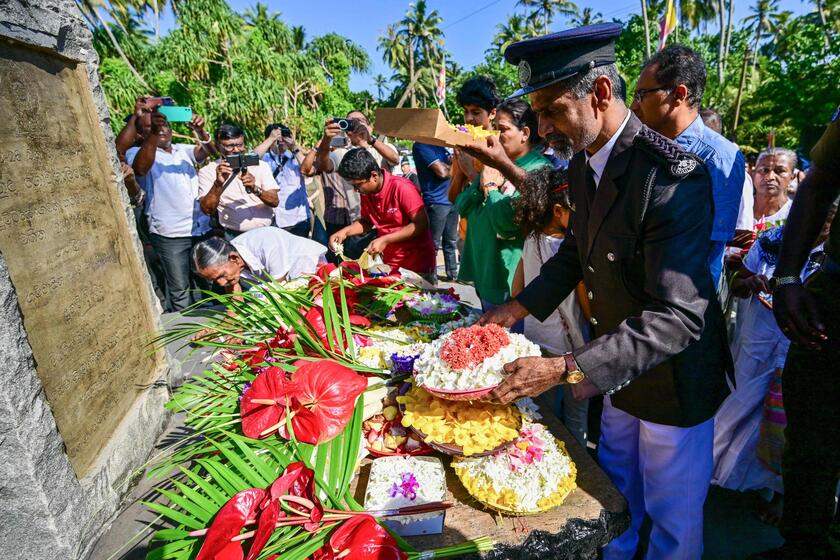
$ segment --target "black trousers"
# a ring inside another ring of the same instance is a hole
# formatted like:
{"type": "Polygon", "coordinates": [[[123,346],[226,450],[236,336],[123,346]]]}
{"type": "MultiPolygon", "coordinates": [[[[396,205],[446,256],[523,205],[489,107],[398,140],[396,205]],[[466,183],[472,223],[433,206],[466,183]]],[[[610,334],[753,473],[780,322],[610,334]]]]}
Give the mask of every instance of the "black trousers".
{"type": "Polygon", "coordinates": [[[800,543],[814,550],[820,550],[827,546],[829,532],[834,518],[835,496],[840,468],[840,343],[840,277],[827,275],[818,271],[808,283],[806,288],[816,299],[821,319],[828,329],[828,341],[822,344],[821,352],[812,351],[796,344],[791,345],[783,374],[783,396],[787,422],[783,460],[784,507],[781,531],[787,542],[800,543]]]}

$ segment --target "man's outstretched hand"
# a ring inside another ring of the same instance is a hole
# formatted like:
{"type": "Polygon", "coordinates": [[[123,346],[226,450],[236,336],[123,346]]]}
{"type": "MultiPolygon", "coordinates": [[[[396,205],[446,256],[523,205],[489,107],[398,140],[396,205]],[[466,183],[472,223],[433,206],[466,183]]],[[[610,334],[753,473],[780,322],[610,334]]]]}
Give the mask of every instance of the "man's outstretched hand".
{"type": "Polygon", "coordinates": [[[800,284],[789,284],[777,288],[773,295],[773,312],[778,325],[786,337],[813,350],[821,350],[821,344],[828,340],[826,333],[826,328],[819,318],[817,307],[812,295],[800,284]]]}
{"type": "Polygon", "coordinates": [[[561,357],[557,358],[527,357],[519,358],[512,362],[505,365],[504,369],[506,376],[500,385],[489,394],[490,398],[506,404],[523,397],[535,397],[561,383],[566,371],[565,359],[561,357]]]}
{"type": "Polygon", "coordinates": [[[511,301],[494,308],[481,316],[478,322],[479,325],[496,324],[508,328],[512,327],[515,323],[529,315],[528,311],[522,304],[515,300],[511,301]]]}

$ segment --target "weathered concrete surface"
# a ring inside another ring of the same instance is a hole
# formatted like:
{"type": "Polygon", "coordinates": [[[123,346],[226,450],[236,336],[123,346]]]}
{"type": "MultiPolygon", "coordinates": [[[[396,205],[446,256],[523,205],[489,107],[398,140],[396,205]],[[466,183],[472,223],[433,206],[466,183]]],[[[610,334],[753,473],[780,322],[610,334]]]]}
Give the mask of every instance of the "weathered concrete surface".
{"type": "MultiPolygon", "coordinates": [[[[168,418],[163,406],[168,398],[171,369],[167,359],[161,359],[158,372],[152,382],[141,387],[138,396],[84,477],[79,481],[72,467],[39,378],[18,302],[18,296],[4,256],[0,255],[0,415],[0,558],[73,559],[87,557],[92,546],[118,513],[136,472],[140,472],[168,418]]],[[[135,288],[150,305],[154,318],[161,314],[143,263],[142,252],[119,169],[107,107],[97,77],[97,56],[91,45],[91,37],[72,0],[0,0],[0,40],[10,39],[17,44],[84,64],[95,108],[94,122],[99,124],[108,151],[101,156],[107,160],[111,171],[109,187],[114,189],[121,202],[125,222],[122,228],[142,268],[142,280],[135,288]]],[[[135,333],[137,345],[145,345],[147,333],[135,333]]],[[[107,375],[108,364],[102,364],[102,375],[107,375]]],[[[62,185],[56,184],[53,189],[58,193],[62,185]]]]}

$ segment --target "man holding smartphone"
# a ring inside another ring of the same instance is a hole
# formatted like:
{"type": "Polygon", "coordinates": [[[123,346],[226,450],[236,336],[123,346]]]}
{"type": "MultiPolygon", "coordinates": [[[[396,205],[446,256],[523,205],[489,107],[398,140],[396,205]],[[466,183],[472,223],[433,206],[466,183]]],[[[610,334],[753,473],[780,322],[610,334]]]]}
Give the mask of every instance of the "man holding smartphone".
{"type": "MultiPolygon", "coordinates": [[[[354,147],[365,148],[381,167],[389,170],[399,163],[399,154],[395,147],[372,134],[372,128],[366,116],[359,111],[351,111],[346,115],[347,129],[342,129],[342,123],[336,122],[341,119],[328,119],[325,124],[324,134],[317,148],[315,170],[321,174],[325,204],[324,219],[328,237],[357,220],[360,216],[360,197],[354,190],[353,185],[339,176],[337,171],[348,148],[354,147]],[[346,138],[345,146],[339,146],[337,139],[346,138]]],[[[375,238],[375,231],[362,236],[357,240],[350,237],[344,244],[344,254],[350,258],[358,258],[367,245],[375,238]]],[[[336,256],[330,252],[329,258],[334,261],[336,256]]]]}
{"type": "Polygon", "coordinates": [[[134,119],[137,134],[142,140],[141,146],[129,148],[126,152],[126,160],[132,167],[137,178],[145,193],[145,211],[149,222],[150,240],[155,251],[160,257],[166,281],[166,311],[180,311],[199,299],[194,288],[206,285],[191,272],[190,253],[194,245],[206,237],[210,230],[209,218],[202,213],[198,201],[198,181],[196,165],[204,161],[210,152],[210,136],[204,129],[204,120],[195,114],[189,124],[201,142],[197,144],[172,144],[172,130],[164,115],[154,110],[161,101],[152,97],[152,102],[146,102],[147,111],[141,109],[134,119]]]}

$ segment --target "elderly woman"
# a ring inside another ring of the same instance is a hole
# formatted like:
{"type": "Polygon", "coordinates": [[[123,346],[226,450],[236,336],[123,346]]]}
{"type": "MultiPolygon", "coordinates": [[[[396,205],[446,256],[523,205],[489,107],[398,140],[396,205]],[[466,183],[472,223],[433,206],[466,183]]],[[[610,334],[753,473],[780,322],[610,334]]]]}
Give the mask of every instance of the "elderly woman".
{"type": "MultiPolygon", "coordinates": [[[[521,257],[524,238],[523,234],[514,222],[511,199],[519,194],[495,169],[486,166],[482,171],[458,197],[455,202],[461,216],[469,220],[458,280],[473,282],[485,312],[508,301],[511,296],[511,287],[516,269],[521,257]]],[[[507,156],[520,168],[528,172],[551,164],[540,150],[537,117],[528,103],[519,99],[504,102],[497,106],[494,118],[494,128],[500,132],[499,140],[507,156]]]]}

